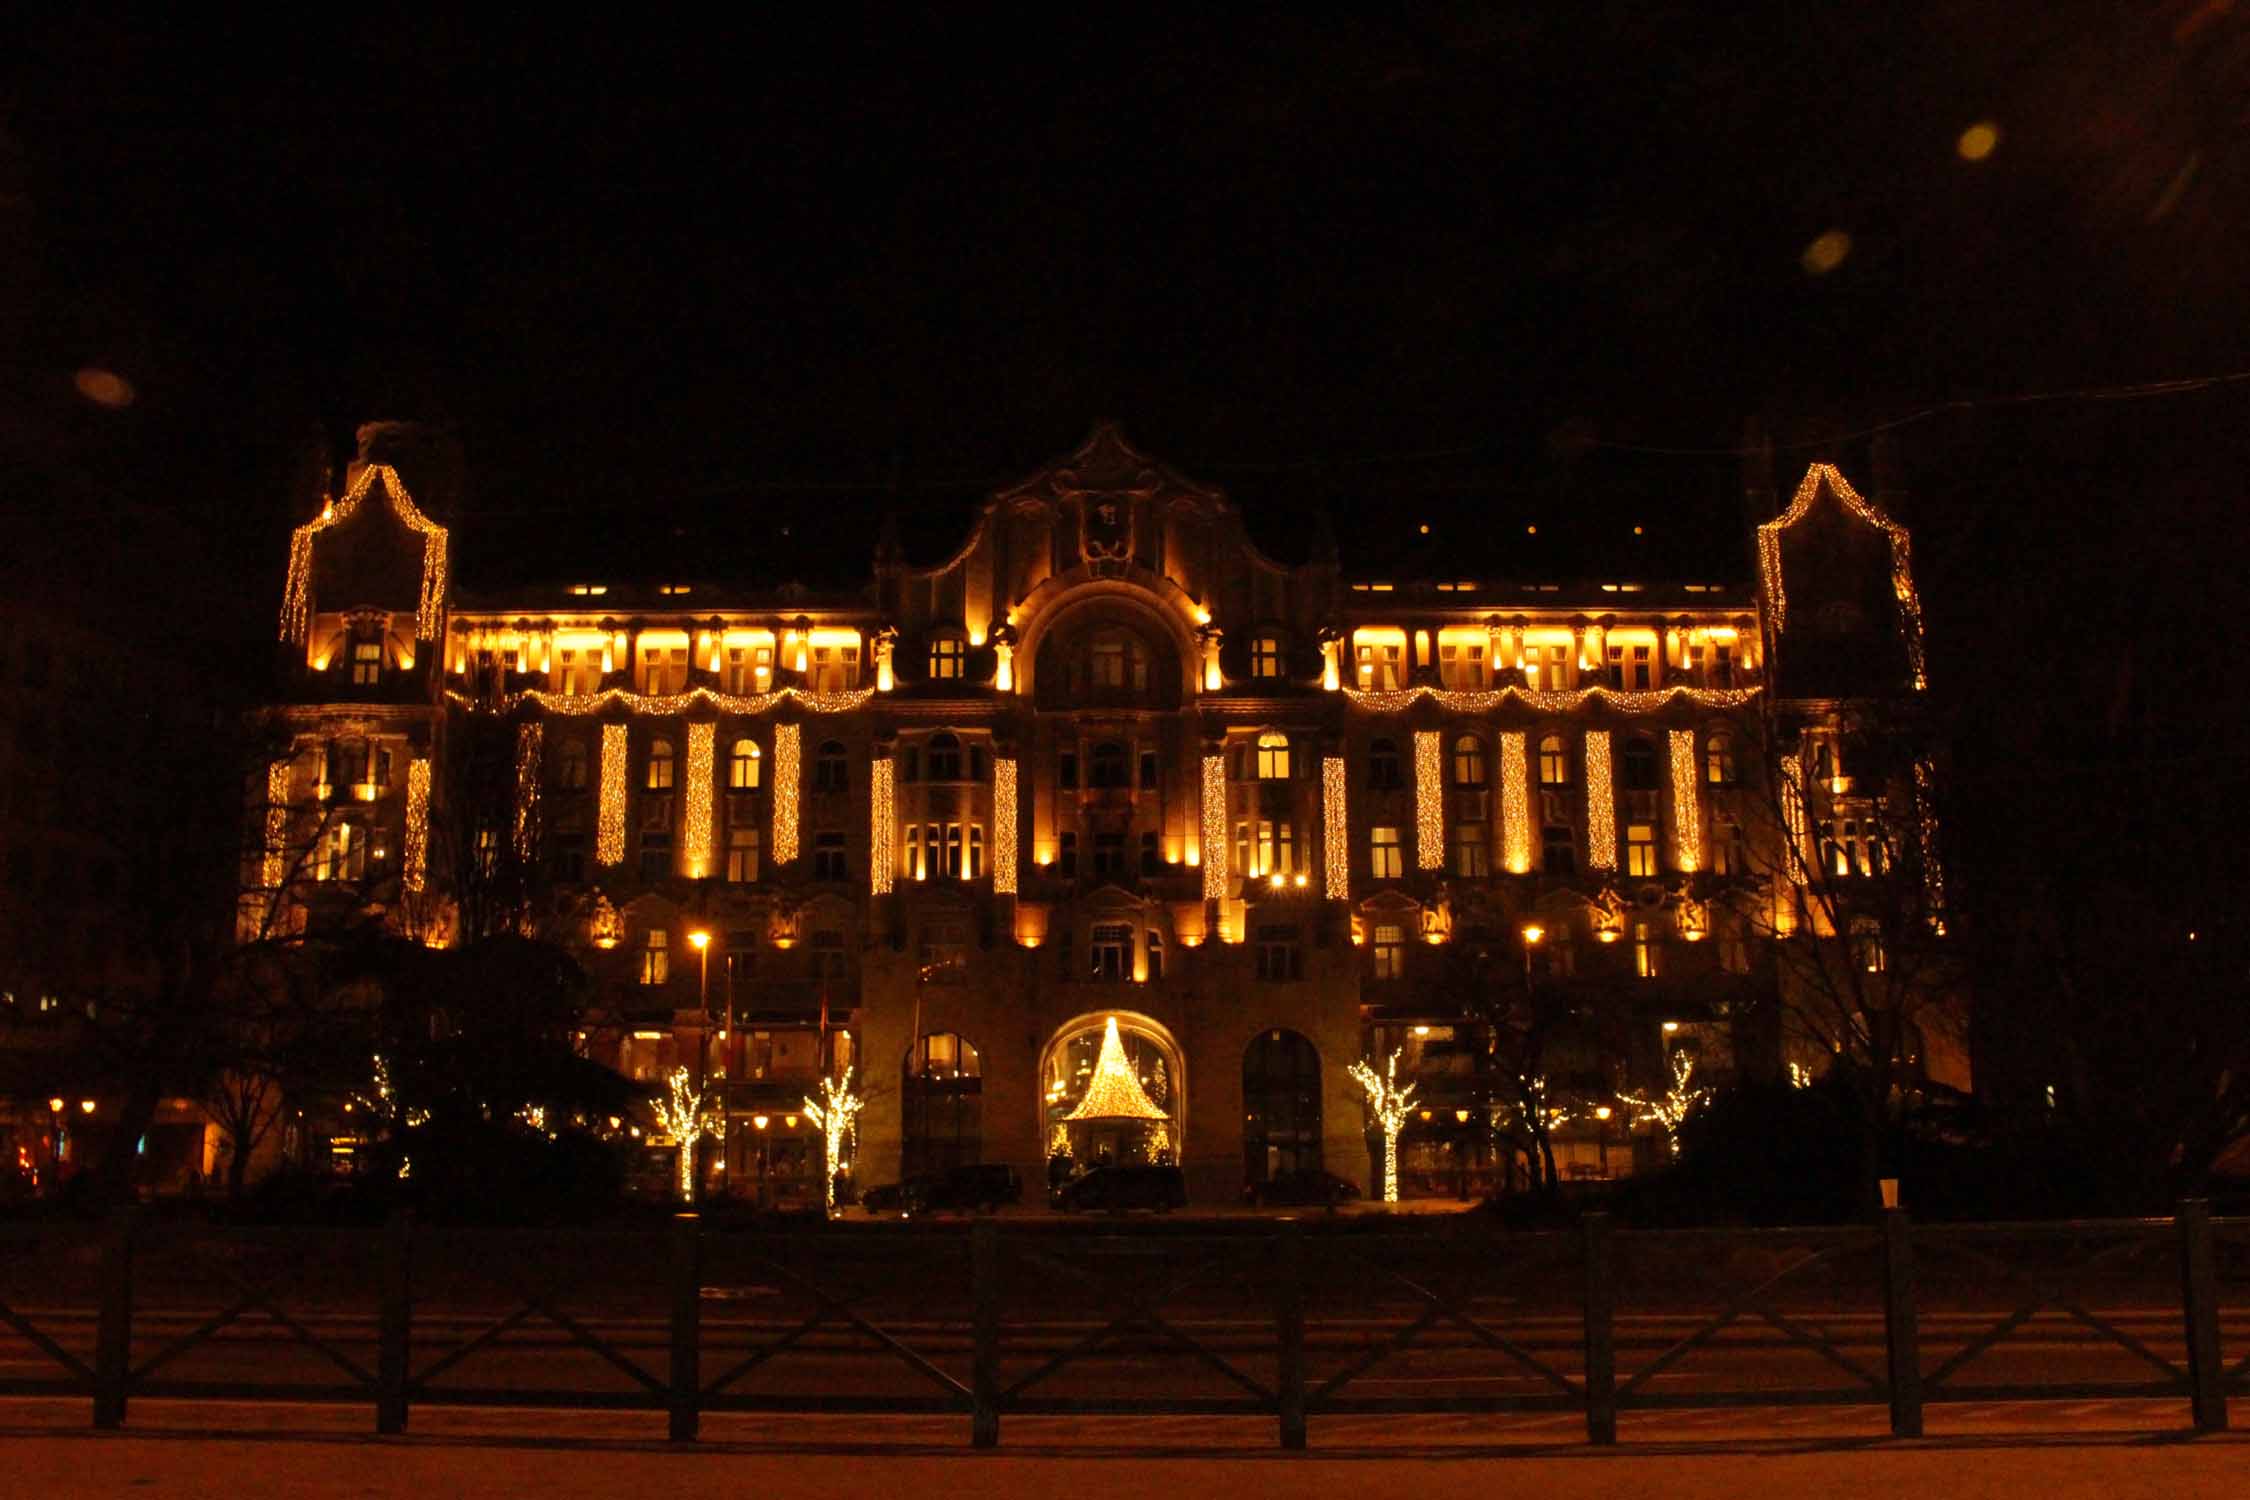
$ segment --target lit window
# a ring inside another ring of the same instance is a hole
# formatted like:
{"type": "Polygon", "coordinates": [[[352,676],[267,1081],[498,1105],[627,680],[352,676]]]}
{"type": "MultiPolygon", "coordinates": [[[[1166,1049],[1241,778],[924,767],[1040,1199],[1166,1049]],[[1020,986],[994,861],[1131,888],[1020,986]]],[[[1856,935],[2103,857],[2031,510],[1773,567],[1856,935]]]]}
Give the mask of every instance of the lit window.
{"type": "Polygon", "coordinates": [[[1402,927],[1392,924],[1379,924],[1374,928],[1372,945],[1374,976],[1376,980],[1396,980],[1403,977],[1404,957],[1404,937],[1402,927]]]}
{"type": "Polygon", "coordinates": [[[1402,684],[1402,665],[1403,647],[1397,644],[1376,644],[1362,643],[1357,649],[1359,684],[1364,689],[1388,691],[1397,690],[1402,684]]]}
{"type": "Polygon", "coordinates": [[[1282,642],[1278,636],[1263,634],[1253,638],[1251,645],[1251,673],[1255,679],[1278,679],[1284,675],[1282,642]]]}
{"type": "Polygon", "coordinates": [[[1446,686],[1458,690],[1479,690],[1487,686],[1485,667],[1485,646],[1480,643],[1441,643],[1439,650],[1441,679],[1446,686]]]}
{"type": "Polygon", "coordinates": [[[1724,786],[1734,784],[1737,774],[1736,752],[1733,737],[1724,731],[1710,735],[1705,748],[1705,765],[1706,779],[1710,784],[1724,786]]]}
{"type": "Polygon", "coordinates": [[[1645,921],[1635,921],[1632,933],[1635,969],[1638,978],[1656,978],[1659,972],[1658,950],[1650,924],[1645,921]]]}
{"type": "Polygon", "coordinates": [[[1403,860],[1399,829],[1395,826],[1377,826],[1371,829],[1371,875],[1378,880],[1395,880],[1403,877],[1403,860]]]}
{"type": "Polygon", "coordinates": [[[651,928],[646,931],[640,957],[639,982],[644,985],[661,985],[669,980],[668,932],[661,928],[651,928]]]}
{"type": "Polygon", "coordinates": [[[1257,823],[1256,863],[1249,869],[1254,876],[1295,873],[1299,867],[1296,860],[1296,840],[1293,824],[1262,820],[1257,823]]]}
{"type": "Polygon", "coordinates": [[[651,744],[646,764],[644,787],[651,791],[665,791],[673,788],[675,763],[672,745],[668,739],[658,737],[651,744]]]}
{"type": "Polygon", "coordinates": [[[726,878],[729,883],[742,884],[755,882],[759,875],[760,845],[760,832],[755,826],[740,826],[729,829],[727,853],[726,878]]]}
{"type": "Polygon", "coordinates": [[[1852,918],[1850,932],[1852,960],[1855,966],[1869,973],[1882,973],[1888,967],[1880,920],[1876,917],[1863,915],[1852,918]]]}
{"type": "Polygon", "coordinates": [[[1538,753],[1539,783],[1544,787],[1566,787],[1570,780],[1570,769],[1568,752],[1562,737],[1548,734],[1540,739],[1538,753]]]}
{"type": "Polygon", "coordinates": [[[1258,780],[1288,780],[1291,774],[1289,741],[1285,735],[1275,731],[1267,731],[1259,736],[1256,743],[1258,780]]]}
{"type": "Polygon", "coordinates": [[[1452,757],[1453,779],[1457,787],[1482,787],[1485,783],[1486,777],[1484,748],[1480,740],[1471,735],[1463,735],[1455,740],[1452,757]]]}
{"type": "Polygon", "coordinates": [[[1089,970],[1092,978],[1105,981],[1116,981],[1129,978],[1132,971],[1132,926],[1125,924],[1097,924],[1092,929],[1089,952],[1089,970]]]}
{"type": "Polygon", "coordinates": [[[600,675],[598,660],[592,652],[584,653],[583,661],[577,648],[569,648],[558,651],[558,688],[563,695],[578,696],[591,694],[596,689],[600,675]]]}
{"type": "Polygon", "coordinates": [[[1637,878],[1654,878],[1658,873],[1655,834],[1653,825],[1636,823],[1627,825],[1626,833],[1627,863],[1627,875],[1637,878]]]}
{"type": "Polygon", "coordinates": [[[353,644],[351,681],[356,685],[371,685],[379,682],[382,668],[382,645],[380,641],[364,640],[353,644]]]}
{"type": "Polygon", "coordinates": [[[929,659],[931,680],[959,680],[965,673],[966,642],[959,637],[939,637],[931,641],[929,659]]]}
{"type": "Polygon", "coordinates": [[[644,650],[642,657],[643,692],[650,696],[666,696],[684,691],[688,667],[686,647],[668,649],[653,646],[644,650]]]}
{"type": "Polygon", "coordinates": [[[729,760],[729,790],[744,791],[758,790],[762,781],[762,753],[752,738],[737,738],[732,744],[729,760]]]}

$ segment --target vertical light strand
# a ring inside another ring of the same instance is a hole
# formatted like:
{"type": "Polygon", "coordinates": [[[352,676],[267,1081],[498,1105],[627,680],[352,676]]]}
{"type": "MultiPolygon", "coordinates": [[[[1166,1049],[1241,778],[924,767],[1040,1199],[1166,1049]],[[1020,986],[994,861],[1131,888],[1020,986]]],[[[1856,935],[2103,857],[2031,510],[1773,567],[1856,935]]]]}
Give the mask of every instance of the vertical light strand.
{"type": "Polygon", "coordinates": [[[1501,733],[1502,818],[1505,868],[1512,874],[1527,874],[1531,867],[1531,841],[1528,803],[1529,789],[1526,734],[1514,731],[1501,733]]]}
{"type": "Polygon", "coordinates": [[[1226,796],[1225,763],[1223,755],[1205,755],[1202,762],[1201,853],[1205,899],[1222,899],[1227,895],[1228,875],[1228,847],[1226,839],[1226,796]]]}
{"type": "Polygon", "coordinates": [[[519,859],[527,861],[535,856],[536,818],[541,791],[540,780],[543,758],[543,722],[536,720],[528,720],[518,725],[515,758],[516,782],[514,828],[514,847],[519,859]]]}
{"type": "Polygon", "coordinates": [[[715,722],[703,721],[688,724],[684,791],[682,869],[687,878],[700,879],[712,874],[713,848],[713,805],[715,778],[715,722]]]}
{"type": "Polygon", "coordinates": [[[598,863],[606,866],[617,865],[623,860],[625,851],[628,727],[621,722],[602,725],[597,817],[596,857],[598,863]]]}
{"type": "Polygon", "coordinates": [[[1440,737],[1437,731],[1423,730],[1414,733],[1414,764],[1417,834],[1417,864],[1420,869],[1435,870],[1444,867],[1443,797],[1440,737]]]}
{"type": "Polygon", "coordinates": [[[1802,886],[1808,880],[1806,839],[1807,823],[1802,759],[1799,755],[1783,757],[1781,794],[1783,817],[1783,835],[1787,843],[1785,862],[1791,881],[1802,886]]]}
{"type": "Polygon", "coordinates": [[[1323,855],[1326,898],[1332,900],[1347,900],[1349,895],[1349,873],[1350,863],[1346,765],[1343,757],[1324,757],[1322,769],[1324,837],[1323,855]]]}
{"type": "Polygon", "coordinates": [[[402,865],[404,887],[411,892],[419,892],[425,887],[427,873],[431,763],[425,756],[411,759],[408,769],[405,815],[405,842],[402,865]]]}
{"type": "Polygon", "coordinates": [[[869,886],[872,895],[888,894],[892,890],[896,863],[895,836],[894,762],[891,756],[878,756],[872,760],[870,773],[869,886]]]}
{"type": "Polygon", "coordinates": [[[994,765],[992,875],[994,894],[1011,896],[1017,892],[1018,834],[1018,762],[1012,758],[996,758],[994,765]]]}
{"type": "Polygon", "coordinates": [[[1586,731],[1584,743],[1589,867],[1596,870],[1615,870],[1617,863],[1614,793],[1611,760],[1611,735],[1607,730],[1586,731]]]}
{"type": "Polygon", "coordinates": [[[775,725],[774,737],[775,755],[773,799],[773,858],[777,864],[786,865],[796,861],[799,844],[799,789],[801,766],[801,728],[792,722],[775,725]]]}
{"type": "Polygon", "coordinates": [[[1946,934],[1944,882],[1934,798],[1934,769],[1929,758],[1918,758],[1914,765],[1916,823],[1928,922],[1934,935],[1942,937],[1946,934]]]}
{"type": "Polygon", "coordinates": [[[261,868],[261,885],[268,890],[278,889],[286,876],[288,865],[286,844],[290,810],[289,804],[294,756],[274,761],[268,766],[263,853],[261,868]]]}
{"type": "Polygon", "coordinates": [[[1695,732],[1689,729],[1672,729],[1669,735],[1670,771],[1673,797],[1675,860],[1677,869],[1687,872],[1700,870],[1702,862],[1702,830],[1695,732]]]}

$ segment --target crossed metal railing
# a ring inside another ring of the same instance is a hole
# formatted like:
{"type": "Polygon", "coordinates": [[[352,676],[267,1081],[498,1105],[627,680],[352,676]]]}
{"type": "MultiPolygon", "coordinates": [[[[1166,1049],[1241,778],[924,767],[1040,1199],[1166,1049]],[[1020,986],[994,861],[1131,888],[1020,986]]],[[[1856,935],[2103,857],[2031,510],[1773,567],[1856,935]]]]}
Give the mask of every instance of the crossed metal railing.
{"type": "Polygon", "coordinates": [[[91,1396],[96,1426],[120,1426],[133,1396],[274,1398],[372,1404],[378,1432],[402,1432],[414,1407],[503,1404],[664,1411],[674,1440],[694,1440],[704,1411],[966,1414],[976,1446],[996,1445],[1004,1417],[1064,1414],[1228,1414],[1273,1418],[1283,1447],[1304,1447],[1312,1416],[1414,1412],[1583,1411],[1589,1442],[1614,1444],[1621,1411],[1848,1403],[1888,1407],[1892,1432],[1919,1436],[1929,1403],[2112,1396],[2184,1398],[2196,1431],[2225,1428],[2228,1394],[2250,1394],[2250,1348],[2227,1363],[2220,1292],[2250,1291],[2250,1220],[2218,1220],[2190,1201],[2172,1219],[1920,1227],[1893,1210],[1876,1226],[1790,1230],[1622,1231],[1595,1213],[1573,1231],[1509,1235],[1464,1223],[1417,1231],[1363,1221],[1243,1225],[839,1225],[798,1233],[718,1233],[681,1214],[665,1232],[422,1231],[402,1215],[378,1231],[183,1229],[121,1215],[93,1236],[45,1225],[0,1229],[0,1324],[30,1348],[35,1373],[0,1380],[0,1393],[91,1396]],[[2053,1354],[2060,1335],[2125,1357],[2131,1378],[1986,1378],[1986,1362],[2053,1354]],[[17,1272],[65,1262],[93,1270],[90,1352],[84,1306],[33,1307],[17,1272]],[[201,1313],[136,1306],[136,1284],[203,1303],[201,1313]],[[1826,1372],[1827,1382],[1767,1379],[1784,1355],[1826,1372]],[[285,1349],[314,1375],[275,1378],[285,1349]],[[2133,1312],[2103,1306],[2103,1289],[2129,1291],[2133,1312]],[[2177,1314],[2177,1349],[2150,1324],[2177,1314]]]}

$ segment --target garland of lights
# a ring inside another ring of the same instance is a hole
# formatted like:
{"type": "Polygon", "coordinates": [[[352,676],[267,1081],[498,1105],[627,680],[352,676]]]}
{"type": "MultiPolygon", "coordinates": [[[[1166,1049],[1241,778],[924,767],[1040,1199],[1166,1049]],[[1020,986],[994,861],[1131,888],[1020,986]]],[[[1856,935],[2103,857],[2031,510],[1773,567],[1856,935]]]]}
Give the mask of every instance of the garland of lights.
{"type": "Polygon", "coordinates": [[[617,865],[624,859],[626,836],[626,794],[628,763],[628,729],[624,724],[609,723],[602,725],[597,816],[596,859],[600,865],[617,865]]]}
{"type": "Polygon", "coordinates": [[[1444,863],[1443,793],[1441,779],[1442,765],[1439,733],[1425,730],[1414,733],[1414,769],[1417,831],[1417,866],[1422,869],[1441,869],[1444,863]]]}
{"type": "Polygon", "coordinates": [[[1925,757],[1916,759],[1913,770],[1917,828],[1925,897],[1931,929],[1935,936],[1943,937],[1946,931],[1944,878],[1937,840],[1938,836],[1934,802],[1934,769],[1930,760],[1925,757]]]}
{"type": "Polygon", "coordinates": [[[893,887],[896,854],[893,844],[895,824],[894,786],[894,763],[890,756],[882,756],[872,760],[870,781],[869,878],[871,895],[889,894],[893,887]]]}
{"type": "Polygon", "coordinates": [[[1348,900],[1350,856],[1348,840],[1348,813],[1346,764],[1343,757],[1324,757],[1322,768],[1324,836],[1324,893],[1328,900],[1348,900]]]}
{"type": "Polygon", "coordinates": [[[1925,689],[1926,680],[1921,613],[1911,571],[1909,531],[1860,496],[1836,467],[1823,462],[1810,465],[1788,508],[1774,520],[1760,525],[1757,532],[1759,558],[1769,617],[1777,637],[1786,627],[1787,609],[1780,549],[1781,533],[1796,524],[1810,509],[1824,483],[1851,515],[1885,533],[1891,547],[1891,576],[1916,690],[1925,689]]]}
{"type": "Polygon", "coordinates": [[[803,1098],[802,1113],[824,1132],[824,1175],[826,1186],[825,1211],[832,1216],[836,1209],[836,1178],[847,1168],[844,1153],[845,1140],[865,1102],[849,1090],[852,1069],[847,1067],[840,1079],[821,1078],[822,1102],[817,1102],[809,1097],[803,1098]]]}
{"type": "Polygon", "coordinates": [[[835,692],[818,692],[787,686],[763,694],[736,695],[699,686],[677,694],[649,695],[614,687],[595,694],[571,695],[531,689],[479,699],[449,689],[448,696],[461,706],[505,714],[527,703],[554,714],[583,718],[617,706],[638,715],[675,716],[703,709],[734,715],[762,715],[792,699],[814,713],[839,713],[862,707],[875,694],[872,688],[835,692]]]}
{"type": "Polygon", "coordinates": [[[1377,1075],[1365,1059],[1352,1063],[1348,1073],[1365,1091],[1369,1110],[1384,1132],[1385,1154],[1381,1201],[1392,1203],[1398,1202],[1397,1139],[1414,1099],[1416,1085],[1409,1083],[1402,1090],[1397,1084],[1395,1074],[1400,1053],[1395,1049],[1389,1059],[1385,1075],[1377,1075]]]}
{"type": "Polygon", "coordinates": [[[689,878],[700,879],[710,874],[713,861],[713,810],[716,723],[705,720],[688,724],[683,811],[684,869],[689,878]]]}
{"type": "Polygon", "coordinates": [[[801,731],[795,723],[784,723],[775,726],[775,779],[773,801],[773,858],[777,864],[786,865],[797,860],[799,844],[799,791],[801,756],[801,731]]]}
{"type": "Polygon", "coordinates": [[[448,532],[419,512],[393,467],[376,463],[365,468],[343,496],[326,504],[320,516],[293,531],[284,602],[280,617],[279,640],[303,646],[309,632],[314,537],[350,518],[362,503],[371,485],[380,477],[393,513],[409,528],[425,538],[415,638],[435,643],[442,635],[448,570],[448,532]]]}
{"type": "Polygon", "coordinates": [[[1013,757],[994,759],[993,821],[993,890],[996,895],[1011,895],[1017,893],[1018,829],[1018,767],[1013,757]]]}
{"type": "Polygon", "coordinates": [[[1222,899],[1227,895],[1228,863],[1226,836],[1226,789],[1224,756],[1207,754],[1202,761],[1201,854],[1204,896],[1207,900],[1222,899]]]}
{"type": "Polygon", "coordinates": [[[1674,809],[1675,860],[1678,869],[1692,873],[1701,867],[1703,857],[1700,810],[1698,802],[1699,783],[1696,750],[1696,734],[1691,729],[1673,729],[1669,735],[1670,769],[1674,809]]]}
{"type": "Polygon", "coordinates": [[[1527,738],[1523,732],[1507,731],[1500,734],[1502,785],[1502,807],[1505,866],[1510,873],[1527,874],[1531,866],[1531,839],[1528,803],[1528,783],[1527,738]]]}
{"type": "Polygon", "coordinates": [[[543,753],[543,724],[534,719],[517,725],[516,766],[517,781],[514,832],[515,849],[519,858],[528,862],[534,855],[533,838],[536,827],[535,821],[540,791],[540,776],[543,753]]]}
{"type": "Polygon", "coordinates": [[[286,875],[288,863],[286,844],[290,811],[289,803],[292,763],[288,758],[269,763],[267,778],[267,802],[261,884],[268,890],[279,889],[286,875]]]}
{"type": "Polygon", "coordinates": [[[1611,762],[1611,734],[1605,730],[1587,731],[1584,738],[1589,865],[1593,870],[1614,871],[1617,865],[1615,807],[1611,762]]]}
{"type": "Polygon", "coordinates": [[[411,760],[408,769],[405,814],[405,844],[403,856],[403,883],[408,892],[419,892],[425,887],[427,873],[429,818],[432,767],[429,758],[418,757],[411,760]]]}
{"type": "Polygon", "coordinates": [[[1653,690],[1619,690],[1601,686],[1565,691],[1546,691],[1509,686],[1490,690],[1454,690],[1421,685],[1396,690],[1341,689],[1344,696],[1356,707],[1383,713],[1400,712],[1426,696],[1451,712],[1488,713],[1512,701],[1541,712],[1567,712],[1596,701],[1628,713],[1650,712],[1681,701],[1700,708],[1735,708],[1758,696],[1760,688],[1711,689],[1679,686],[1653,690]]]}

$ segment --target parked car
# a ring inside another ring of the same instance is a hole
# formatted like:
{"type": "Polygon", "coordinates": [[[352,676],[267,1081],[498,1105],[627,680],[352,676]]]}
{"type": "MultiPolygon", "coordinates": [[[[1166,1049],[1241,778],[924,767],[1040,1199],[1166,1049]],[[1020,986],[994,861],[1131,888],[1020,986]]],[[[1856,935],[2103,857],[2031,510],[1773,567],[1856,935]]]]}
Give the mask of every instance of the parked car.
{"type": "Polygon", "coordinates": [[[959,1165],[942,1174],[917,1174],[896,1183],[873,1188],[861,1195],[861,1206],[868,1214],[990,1211],[1022,1200],[1021,1177],[1013,1167],[997,1163],[959,1165]]]}
{"type": "Polygon", "coordinates": [[[1100,1211],[1119,1213],[1140,1207],[1161,1213],[1185,1206],[1187,1199],[1183,1172],[1176,1166],[1134,1165],[1097,1167],[1060,1185],[1050,1194],[1051,1205],[1065,1212],[1100,1211]]]}
{"type": "Polygon", "coordinates": [[[1323,1170],[1306,1168],[1280,1172],[1265,1181],[1247,1184],[1243,1191],[1245,1201],[1258,1206],[1329,1206],[1357,1199],[1361,1193],[1354,1183],[1323,1170]]]}

